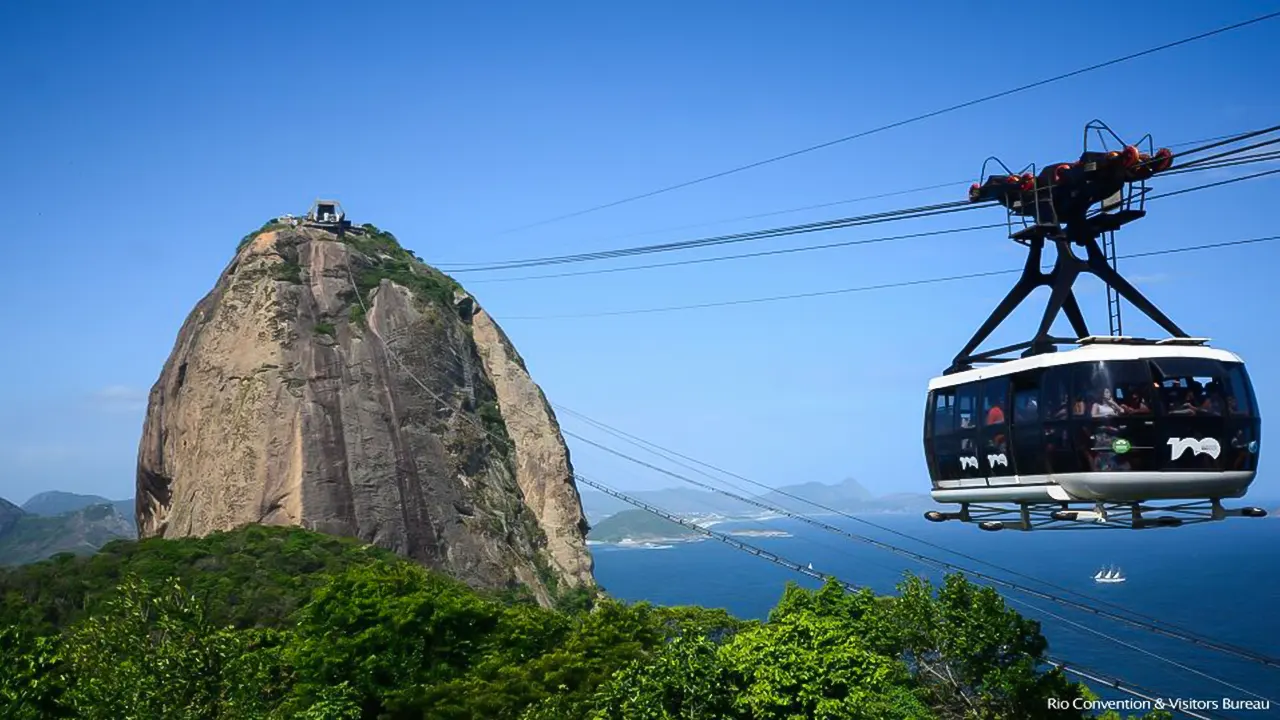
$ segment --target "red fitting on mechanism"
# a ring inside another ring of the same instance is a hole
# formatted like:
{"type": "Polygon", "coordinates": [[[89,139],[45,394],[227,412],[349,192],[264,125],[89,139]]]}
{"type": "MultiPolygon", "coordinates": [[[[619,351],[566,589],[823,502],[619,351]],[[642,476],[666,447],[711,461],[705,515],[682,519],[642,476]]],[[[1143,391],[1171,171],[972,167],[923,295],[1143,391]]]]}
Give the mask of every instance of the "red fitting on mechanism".
{"type": "Polygon", "coordinates": [[[1151,166],[1155,172],[1161,172],[1168,169],[1172,166],[1173,158],[1173,153],[1167,148],[1161,148],[1155,153],[1154,160],[1151,166]]]}

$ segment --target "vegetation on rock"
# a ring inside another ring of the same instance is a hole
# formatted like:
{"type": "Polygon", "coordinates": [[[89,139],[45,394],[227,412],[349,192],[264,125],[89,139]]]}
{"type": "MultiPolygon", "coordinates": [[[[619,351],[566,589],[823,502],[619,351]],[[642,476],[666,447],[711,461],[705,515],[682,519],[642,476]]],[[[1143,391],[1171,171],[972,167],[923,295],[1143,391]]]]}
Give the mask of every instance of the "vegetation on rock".
{"type": "Polygon", "coordinates": [[[369,303],[369,293],[380,284],[383,279],[390,280],[412,291],[415,297],[424,302],[432,301],[451,308],[455,292],[461,290],[461,286],[452,278],[425,264],[413,253],[403,248],[393,234],[366,223],[356,232],[344,234],[342,240],[367,258],[371,264],[355,272],[355,283],[365,302],[369,303]]]}
{"type": "Polygon", "coordinates": [[[1038,666],[1046,645],[1036,625],[1004,607],[997,595],[952,575],[938,590],[919,580],[905,581],[897,598],[847,592],[834,582],[814,592],[790,585],[766,621],[740,621],[719,610],[627,604],[608,599],[556,611],[486,595],[376,548],[300,530],[253,527],[203,538],[114,543],[93,558],[62,557],[0,575],[0,714],[7,718],[392,718],[552,720],[790,720],[798,718],[1081,718],[1079,710],[1048,710],[1047,698],[1085,697],[1088,690],[1038,666]]]}

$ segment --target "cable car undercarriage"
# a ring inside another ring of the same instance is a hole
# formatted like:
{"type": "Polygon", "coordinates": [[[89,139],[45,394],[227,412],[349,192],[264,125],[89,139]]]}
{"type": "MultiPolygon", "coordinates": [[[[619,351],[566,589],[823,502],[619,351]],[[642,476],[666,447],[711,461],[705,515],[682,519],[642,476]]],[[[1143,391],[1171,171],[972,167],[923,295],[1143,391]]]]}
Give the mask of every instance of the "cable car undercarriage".
{"type": "Polygon", "coordinates": [[[1013,508],[973,503],[962,503],[959,512],[926,511],[925,518],[933,522],[956,520],[977,524],[982,530],[995,531],[1005,529],[1034,530],[1091,529],[1142,529],[1179,526],[1217,521],[1232,517],[1266,517],[1266,511],[1258,507],[1224,508],[1218,499],[1173,504],[1127,503],[1110,503],[1078,504],[1073,508],[1072,503],[1023,503],[1013,508]],[[1163,513],[1153,518],[1146,513],[1163,513]]]}
{"type": "Polygon", "coordinates": [[[989,177],[969,189],[971,202],[996,201],[1007,209],[1010,238],[1030,248],[1020,279],[939,377],[931,381],[925,431],[926,452],[936,501],[961,505],[958,512],[928,511],[926,520],[974,522],[983,530],[1088,529],[1174,527],[1235,517],[1265,517],[1260,507],[1224,508],[1222,499],[1243,496],[1254,477],[1260,440],[1260,413],[1241,360],[1230,353],[1205,347],[1206,339],[1192,338],[1115,270],[1114,231],[1145,215],[1146,179],[1172,166],[1173,156],[1167,149],[1142,151],[1123,142],[1096,120],[1085,128],[1085,149],[1079,161],[989,177]],[[1031,340],[981,352],[977,348],[1040,285],[1052,289],[1041,322],[1031,340]],[[1110,336],[1092,336],[1072,288],[1082,272],[1097,276],[1107,287],[1110,336]],[[1119,300],[1124,299],[1172,336],[1161,341],[1121,336],[1119,300]],[[1065,314],[1076,338],[1056,338],[1049,332],[1059,313],[1065,314]],[[1043,249],[1052,242],[1058,253],[1051,271],[1042,271],[1043,249]],[[1053,373],[1074,383],[1050,397],[1053,373]],[[1110,367],[1128,384],[1121,390],[1116,379],[1081,380],[1106,374],[1110,367]],[[1104,141],[1104,151],[1089,150],[1089,131],[1104,141]],[[1124,149],[1106,151],[1103,130],[1124,149]],[[1061,345],[1080,346],[1055,356],[1061,345]],[[1083,247],[1085,258],[1074,255],[1073,246],[1083,247]],[[1067,403],[1054,415],[1053,402],[1067,403]]]}

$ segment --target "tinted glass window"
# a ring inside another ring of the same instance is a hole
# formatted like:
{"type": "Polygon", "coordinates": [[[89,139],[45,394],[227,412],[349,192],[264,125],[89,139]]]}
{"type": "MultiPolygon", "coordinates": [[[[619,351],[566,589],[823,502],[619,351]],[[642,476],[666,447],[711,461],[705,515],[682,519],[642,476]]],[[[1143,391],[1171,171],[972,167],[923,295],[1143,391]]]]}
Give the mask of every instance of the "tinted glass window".
{"type": "Polygon", "coordinates": [[[1152,382],[1145,363],[1141,361],[1108,361],[1082,364],[1072,367],[1074,404],[1073,415],[1077,417],[1093,419],[1133,415],[1152,415],[1152,382]]]}
{"type": "Polygon", "coordinates": [[[956,392],[954,388],[946,388],[935,391],[933,399],[932,418],[932,430],[934,435],[944,435],[952,432],[954,423],[956,392]]]}
{"type": "Polygon", "coordinates": [[[1225,390],[1226,380],[1222,364],[1211,360],[1192,358],[1161,358],[1150,362],[1160,398],[1159,403],[1164,413],[1171,416],[1221,416],[1226,409],[1225,390]]]}
{"type": "Polygon", "coordinates": [[[1006,421],[1006,410],[1009,387],[1009,381],[1007,377],[1001,377],[984,381],[982,385],[983,402],[982,407],[984,425],[1003,425],[1006,421]]]}
{"type": "Polygon", "coordinates": [[[979,404],[977,382],[957,387],[957,423],[959,429],[975,428],[979,422],[977,416],[979,404]]]}
{"type": "Polygon", "coordinates": [[[1227,413],[1232,416],[1249,416],[1255,412],[1252,406],[1252,391],[1243,365],[1236,363],[1224,364],[1226,371],[1225,397],[1227,413]]]}
{"type": "Polygon", "coordinates": [[[1070,384],[1069,367],[1049,367],[1045,372],[1042,379],[1043,390],[1040,401],[1044,408],[1042,418],[1046,420],[1059,420],[1067,418],[1070,404],[1070,384]]]}
{"type": "Polygon", "coordinates": [[[1014,376],[1012,383],[1013,393],[1012,406],[1014,423],[1030,423],[1039,421],[1039,400],[1040,390],[1038,373],[1028,372],[1014,376]]]}

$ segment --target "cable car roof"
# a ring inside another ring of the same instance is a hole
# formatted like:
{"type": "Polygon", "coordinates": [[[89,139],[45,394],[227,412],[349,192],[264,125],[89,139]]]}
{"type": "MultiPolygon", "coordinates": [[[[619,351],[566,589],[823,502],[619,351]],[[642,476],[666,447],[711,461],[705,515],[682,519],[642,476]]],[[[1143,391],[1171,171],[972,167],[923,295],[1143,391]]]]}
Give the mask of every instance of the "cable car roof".
{"type": "Polygon", "coordinates": [[[1152,358],[1191,358],[1243,363],[1242,359],[1232,352],[1203,345],[1208,340],[1201,338],[1173,338],[1157,341],[1144,341],[1120,337],[1094,336],[1080,340],[1080,347],[1062,352],[1040,354],[933,378],[927,387],[930,391],[994,377],[1004,376],[1024,371],[1075,363],[1128,360],[1140,360],[1152,358]]]}

